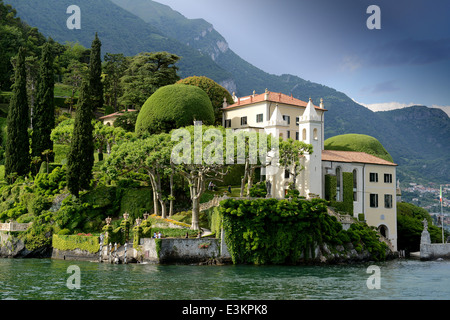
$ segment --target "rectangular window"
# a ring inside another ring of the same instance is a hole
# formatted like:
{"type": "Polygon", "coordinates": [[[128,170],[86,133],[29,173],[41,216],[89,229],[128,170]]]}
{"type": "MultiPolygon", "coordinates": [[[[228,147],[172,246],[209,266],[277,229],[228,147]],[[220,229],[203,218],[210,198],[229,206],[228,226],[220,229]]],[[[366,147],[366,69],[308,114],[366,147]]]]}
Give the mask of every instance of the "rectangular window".
{"type": "Polygon", "coordinates": [[[387,183],[392,183],[392,174],[384,174],[384,182],[387,183]]]}
{"type": "Polygon", "coordinates": [[[286,115],[283,115],[283,120],[288,122],[287,123],[289,126],[290,122],[290,116],[286,115]]]}
{"type": "Polygon", "coordinates": [[[378,182],[378,173],[370,173],[370,182],[378,182]]]}
{"type": "Polygon", "coordinates": [[[296,131],[296,140],[299,140],[299,133],[300,132],[296,131]]]}
{"type": "Polygon", "coordinates": [[[225,122],[225,128],[231,128],[231,119],[226,119],[225,122]]]}
{"type": "Polygon", "coordinates": [[[287,137],[289,140],[290,136],[290,130],[287,130],[287,137]]]}
{"type": "Polygon", "coordinates": [[[245,116],[246,117],[241,117],[241,126],[246,125],[247,125],[247,117],[245,116]]]}
{"type": "Polygon", "coordinates": [[[299,117],[296,117],[296,125],[300,124],[299,123],[299,117]]]}
{"type": "Polygon", "coordinates": [[[259,123],[263,122],[263,114],[257,114],[256,117],[256,122],[259,123]]]}
{"type": "Polygon", "coordinates": [[[375,208],[379,207],[378,206],[378,194],[370,194],[370,207],[375,208]]]}
{"type": "Polygon", "coordinates": [[[385,204],[385,208],[392,208],[392,204],[393,200],[392,202],[393,198],[392,195],[388,194],[385,194],[384,196],[385,204]]]}
{"type": "Polygon", "coordinates": [[[290,174],[289,170],[285,170],[285,176],[284,174],[285,179],[289,179],[290,175],[290,174]]]}

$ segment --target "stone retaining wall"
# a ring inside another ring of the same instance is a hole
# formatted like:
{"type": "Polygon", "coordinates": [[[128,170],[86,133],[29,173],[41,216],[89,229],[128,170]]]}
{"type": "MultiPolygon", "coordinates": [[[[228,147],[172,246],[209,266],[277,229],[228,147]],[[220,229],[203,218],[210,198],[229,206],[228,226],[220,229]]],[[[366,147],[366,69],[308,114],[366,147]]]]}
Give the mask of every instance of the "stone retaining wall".
{"type": "Polygon", "coordinates": [[[98,261],[99,259],[99,254],[97,253],[91,253],[87,251],[78,249],[72,250],[61,250],[54,248],[53,247],[51,258],[53,259],[64,260],[85,261],[98,261]]]}
{"type": "Polygon", "coordinates": [[[423,260],[429,260],[441,258],[448,259],[450,259],[450,243],[446,243],[442,244],[421,244],[420,249],[420,258],[423,260]]]}
{"type": "Polygon", "coordinates": [[[428,260],[441,258],[450,259],[450,243],[445,243],[441,244],[433,243],[432,245],[430,235],[427,229],[424,229],[421,235],[420,252],[420,260],[428,260]]]}
{"type": "Polygon", "coordinates": [[[168,238],[159,239],[145,238],[141,240],[142,251],[141,252],[143,261],[154,263],[159,263],[163,264],[168,263],[176,263],[185,264],[206,262],[213,259],[226,260],[231,259],[227,250],[222,247],[219,239],[209,238],[182,239],[168,238]]]}

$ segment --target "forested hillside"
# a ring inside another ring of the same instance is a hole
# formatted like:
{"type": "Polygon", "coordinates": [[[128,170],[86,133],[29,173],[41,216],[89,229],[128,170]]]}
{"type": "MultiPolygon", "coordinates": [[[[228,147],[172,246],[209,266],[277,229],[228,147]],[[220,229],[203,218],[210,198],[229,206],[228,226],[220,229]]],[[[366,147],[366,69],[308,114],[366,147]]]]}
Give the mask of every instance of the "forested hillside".
{"type": "Polygon", "coordinates": [[[449,157],[448,146],[449,126],[450,120],[446,114],[438,110],[424,107],[415,107],[386,112],[373,112],[355,102],[345,94],[332,88],[308,81],[294,75],[276,75],[267,73],[239,57],[228,45],[227,41],[204,19],[188,19],[169,7],[150,0],[99,0],[95,1],[81,0],[77,3],[82,9],[82,30],[69,30],[65,27],[68,16],[65,11],[72,2],[67,0],[24,1],[18,0],[6,0],[17,8],[19,16],[30,25],[37,27],[46,36],[50,36],[59,42],[78,41],[87,48],[96,31],[103,42],[102,53],[122,53],[127,56],[134,55],[140,52],[165,51],[177,54],[182,57],[177,64],[179,68],[178,74],[182,78],[193,75],[208,76],[239,96],[251,94],[254,90],[259,94],[267,88],[271,91],[285,93],[306,101],[311,97],[315,103],[319,104],[319,99],[323,97],[325,107],[328,111],[325,116],[325,138],[348,133],[366,134],[379,140],[399,165],[398,171],[401,182],[412,182],[419,178],[438,183],[447,183],[449,157]]]}
{"type": "Polygon", "coordinates": [[[102,40],[103,45],[102,50],[103,54],[108,53],[122,53],[128,57],[143,52],[167,51],[183,57],[180,63],[180,75],[184,77],[195,74],[201,74],[219,81],[229,79],[230,75],[216,64],[208,57],[206,57],[196,50],[164,35],[161,31],[108,0],[79,0],[76,4],[81,8],[81,30],[69,30],[66,26],[66,22],[70,15],[66,13],[67,8],[75,3],[69,0],[47,0],[43,1],[35,0],[26,1],[18,0],[8,0],[4,2],[10,4],[17,10],[19,17],[23,18],[29,25],[37,27],[46,36],[51,36],[54,40],[63,44],[67,42],[78,42],[88,48],[96,32],[102,40]]]}

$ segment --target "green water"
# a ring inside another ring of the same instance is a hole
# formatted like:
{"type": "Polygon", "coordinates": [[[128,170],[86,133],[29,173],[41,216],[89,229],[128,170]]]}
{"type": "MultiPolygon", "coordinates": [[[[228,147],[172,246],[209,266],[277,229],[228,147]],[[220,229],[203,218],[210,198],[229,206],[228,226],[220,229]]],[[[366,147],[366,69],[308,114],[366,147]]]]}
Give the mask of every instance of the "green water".
{"type": "Polygon", "coordinates": [[[245,300],[259,299],[276,300],[331,299],[450,299],[450,261],[440,261],[398,260],[375,264],[380,267],[380,289],[368,289],[366,282],[372,273],[367,273],[368,264],[341,266],[246,266],[239,265],[215,266],[160,265],[142,264],[117,265],[43,259],[0,259],[0,299],[38,300],[86,300],[90,299],[113,300],[160,300],[164,299],[179,300],[201,299],[206,300],[219,299],[245,300]],[[72,274],[68,269],[72,264],[78,266],[80,271],[80,289],[69,289],[67,283],[72,274]]]}

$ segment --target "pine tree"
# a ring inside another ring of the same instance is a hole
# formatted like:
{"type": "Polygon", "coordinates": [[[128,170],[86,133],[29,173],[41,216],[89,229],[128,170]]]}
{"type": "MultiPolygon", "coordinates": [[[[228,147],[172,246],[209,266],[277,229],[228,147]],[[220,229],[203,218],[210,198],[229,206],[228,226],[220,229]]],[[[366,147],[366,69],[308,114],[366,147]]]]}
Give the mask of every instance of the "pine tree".
{"type": "Polygon", "coordinates": [[[95,38],[92,43],[91,50],[89,72],[89,86],[92,103],[93,111],[94,111],[103,107],[103,85],[101,79],[102,74],[101,55],[101,43],[96,32],[95,38]]]}
{"type": "Polygon", "coordinates": [[[71,145],[68,157],[67,175],[69,191],[78,198],[80,190],[89,188],[89,185],[92,178],[92,169],[94,162],[94,148],[92,118],[93,120],[92,104],[89,93],[89,89],[87,81],[84,81],[82,85],[76,113],[71,145]]]}
{"type": "Polygon", "coordinates": [[[30,167],[29,138],[28,136],[29,116],[29,110],[26,85],[25,49],[22,46],[19,50],[16,63],[15,80],[13,87],[13,95],[11,99],[7,119],[7,138],[5,154],[5,173],[8,183],[13,183],[12,175],[22,176],[28,174],[30,167]]]}
{"type": "MultiPolygon", "coordinates": [[[[55,125],[54,91],[53,55],[51,45],[47,42],[42,49],[42,57],[40,65],[39,81],[33,117],[32,152],[32,156],[36,156],[40,157],[44,160],[43,152],[46,150],[53,150],[53,143],[50,137],[51,131],[55,125]]],[[[53,161],[53,156],[52,153],[49,157],[49,161],[53,161]]]]}

